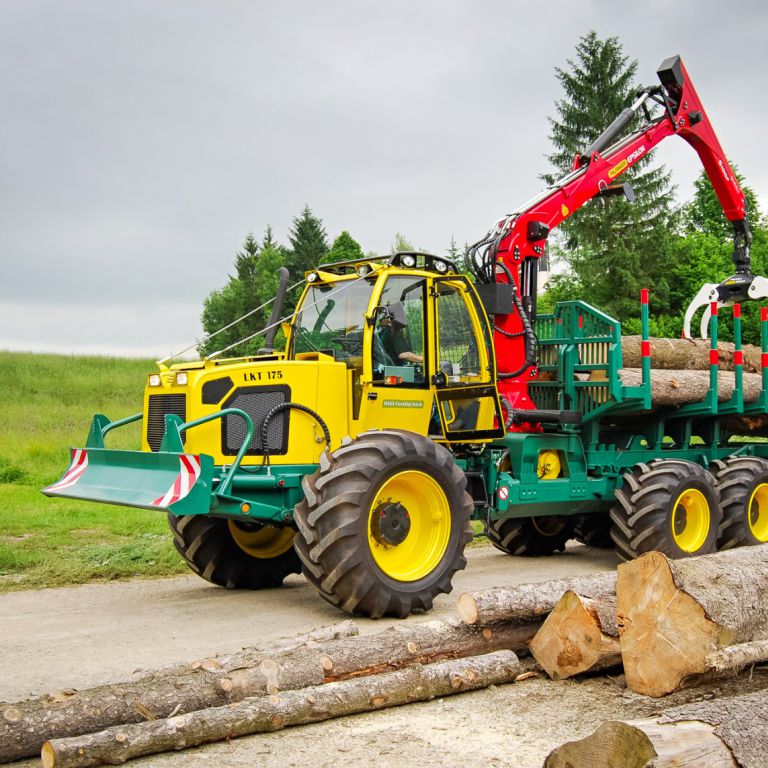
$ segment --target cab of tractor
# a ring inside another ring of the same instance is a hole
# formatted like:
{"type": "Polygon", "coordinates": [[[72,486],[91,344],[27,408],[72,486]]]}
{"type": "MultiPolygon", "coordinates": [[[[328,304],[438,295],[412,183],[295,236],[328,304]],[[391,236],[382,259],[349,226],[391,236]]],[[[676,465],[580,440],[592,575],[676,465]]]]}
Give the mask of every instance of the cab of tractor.
{"type": "Polygon", "coordinates": [[[286,359],[297,361],[330,359],[344,364],[348,375],[349,436],[366,430],[388,428],[406,429],[445,442],[485,440],[499,435],[499,405],[495,385],[495,367],[489,322],[471,282],[446,260],[423,253],[402,252],[382,260],[363,260],[327,265],[307,274],[307,286],[287,329],[286,359]]]}

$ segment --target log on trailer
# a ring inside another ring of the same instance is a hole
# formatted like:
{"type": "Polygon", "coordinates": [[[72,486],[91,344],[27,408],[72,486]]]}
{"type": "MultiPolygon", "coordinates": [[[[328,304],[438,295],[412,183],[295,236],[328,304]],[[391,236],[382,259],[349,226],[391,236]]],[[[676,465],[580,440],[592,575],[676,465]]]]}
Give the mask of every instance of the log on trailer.
{"type": "Polygon", "coordinates": [[[616,571],[608,571],[602,573],[556,580],[523,584],[505,588],[498,588],[470,593],[461,593],[458,602],[458,613],[464,623],[470,625],[482,625],[500,622],[522,620],[528,621],[549,613],[567,590],[571,590],[588,597],[600,597],[606,595],[615,595],[616,571]]]}
{"type": "MultiPolygon", "coordinates": [[[[652,405],[657,406],[678,406],[703,401],[709,389],[710,383],[709,372],[698,370],[651,370],[652,405]]],[[[745,403],[755,403],[759,397],[762,385],[762,378],[760,374],[749,373],[742,376],[742,388],[745,403]]],[[[731,398],[735,389],[735,374],[727,371],[718,371],[718,402],[725,402],[731,398]]],[[[624,386],[640,386],[642,382],[642,370],[633,368],[624,368],[619,371],[624,386]]]]}
{"type": "Polygon", "coordinates": [[[768,742],[768,690],[742,696],[693,703],[665,710],[658,718],[629,721],[614,721],[605,723],[589,737],[562,745],[551,752],[545,762],[545,768],[658,768],[672,768],[676,766],[706,766],[710,768],[762,768],[766,765],[765,746],[768,742]]]}
{"type": "MultiPolygon", "coordinates": [[[[711,344],[709,340],[701,339],[669,338],[651,338],[650,343],[651,367],[655,369],[702,370],[709,370],[711,344]]],[[[628,335],[621,338],[622,361],[625,368],[640,368],[642,364],[642,340],[640,336],[628,335]]],[[[742,345],[744,373],[759,373],[762,369],[761,348],[751,345],[742,345]]],[[[718,345],[719,367],[725,371],[732,371],[734,367],[734,358],[735,344],[721,341],[718,345]]]]}
{"type": "Polygon", "coordinates": [[[171,673],[144,676],[134,681],[98,687],[52,698],[46,697],[8,705],[0,705],[0,763],[39,753],[43,741],[94,732],[115,725],[162,718],[240,701],[247,697],[276,693],[280,690],[298,689],[351,677],[370,675],[419,663],[484,654],[495,650],[510,649],[527,653],[527,645],[540,626],[540,622],[518,625],[471,627],[433,621],[420,624],[393,627],[378,633],[359,636],[342,637],[324,642],[313,642],[272,652],[236,654],[219,661],[212,659],[173,668],[171,673]]]}
{"type": "Polygon", "coordinates": [[[616,621],[616,604],[614,596],[605,596],[598,598],[586,598],[569,589],[557,603],[530,644],[531,654],[552,679],[559,680],[587,672],[595,672],[622,665],[618,627],[616,621]]]}
{"type": "Polygon", "coordinates": [[[619,566],[616,593],[621,649],[627,684],[634,691],[652,696],[662,696],[683,687],[731,672],[758,661],[768,638],[768,545],[732,549],[710,555],[673,561],[655,551],[619,566]]]}
{"type": "Polygon", "coordinates": [[[120,763],[132,758],[250,734],[275,731],[290,726],[326,720],[336,717],[386,708],[506,683],[514,682],[521,669],[518,659],[512,651],[499,651],[483,656],[411,666],[405,669],[373,676],[340,681],[296,691],[285,691],[266,697],[251,698],[235,704],[179,715],[166,719],[108,729],[95,734],[49,741],[44,744],[41,755],[44,768],[75,768],[120,763]]]}

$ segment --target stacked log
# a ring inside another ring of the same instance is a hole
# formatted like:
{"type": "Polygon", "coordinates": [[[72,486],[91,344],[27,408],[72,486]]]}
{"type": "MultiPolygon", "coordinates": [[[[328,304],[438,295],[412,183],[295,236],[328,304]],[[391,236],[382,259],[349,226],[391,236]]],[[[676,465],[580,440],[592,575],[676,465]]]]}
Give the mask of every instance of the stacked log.
{"type": "Polygon", "coordinates": [[[560,680],[584,673],[601,671],[622,665],[618,626],[616,620],[616,598],[609,595],[598,598],[589,598],[568,590],[557,603],[530,644],[531,654],[552,679],[560,680]]]}
{"type": "MultiPolygon", "coordinates": [[[[679,369],[671,370],[653,369],[650,376],[652,400],[653,406],[678,406],[702,401],[708,392],[710,384],[709,372],[702,370],[685,370],[679,369]]],[[[755,373],[745,373],[742,377],[742,389],[745,403],[753,403],[757,401],[762,387],[762,376],[755,373]]],[[[724,402],[732,398],[735,388],[735,373],[721,370],[718,374],[718,402],[724,402]]],[[[624,386],[639,386],[642,382],[642,370],[633,368],[622,368],[619,373],[624,386]]]]}
{"type": "Polygon", "coordinates": [[[762,768],[766,765],[765,746],[768,742],[768,690],[722,700],[697,702],[666,710],[658,717],[651,719],[607,722],[587,738],[561,745],[546,757],[545,768],[654,768],[672,768],[676,766],[706,766],[710,768],[762,768]]]}
{"type": "Polygon", "coordinates": [[[617,575],[612,571],[571,578],[523,584],[507,588],[500,588],[461,594],[458,601],[458,615],[464,623],[470,625],[483,625],[498,622],[529,620],[533,617],[543,617],[551,611],[566,591],[572,590],[581,595],[595,598],[614,595],[617,575]]]}
{"type": "MultiPolygon", "coordinates": [[[[705,370],[709,369],[711,342],[703,339],[663,338],[651,338],[650,343],[651,364],[653,369],[678,370],[705,370]]],[[[642,340],[640,336],[622,336],[621,343],[623,365],[628,368],[640,368],[642,364],[641,344],[642,340]]],[[[761,373],[761,348],[751,345],[742,345],[743,369],[746,373],[761,373]]],[[[718,342],[719,367],[722,371],[734,371],[734,357],[735,345],[730,342],[718,342]]]]}
{"type": "Polygon", "coordinates": [[[751,664],[768,659],[768,545],[733,549],[697,558],[671,560],[656,551],[619,566],[617,584],[617,619],[620,631],[620,644],[627,684],[632,690],[651,696],[662,696],[686,686],[739,670],[751,664]]]}

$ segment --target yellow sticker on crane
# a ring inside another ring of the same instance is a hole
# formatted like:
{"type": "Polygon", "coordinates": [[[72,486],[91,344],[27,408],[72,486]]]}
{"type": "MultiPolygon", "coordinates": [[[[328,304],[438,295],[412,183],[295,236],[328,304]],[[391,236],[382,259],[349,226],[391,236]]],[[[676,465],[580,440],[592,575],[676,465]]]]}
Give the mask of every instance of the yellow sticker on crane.
{"type": "Polygon", "coordinates": [[[564,203],[561,207],[561,213],[563,217],[567,217],[568,216],[570,212],[568,208],[564,203]]]}
{"type": "Polygon", "coordinates": [[[610,178],[614,178],[627,168],[628,164],[627,160],[625,158],[607,172],[610,178]]]}

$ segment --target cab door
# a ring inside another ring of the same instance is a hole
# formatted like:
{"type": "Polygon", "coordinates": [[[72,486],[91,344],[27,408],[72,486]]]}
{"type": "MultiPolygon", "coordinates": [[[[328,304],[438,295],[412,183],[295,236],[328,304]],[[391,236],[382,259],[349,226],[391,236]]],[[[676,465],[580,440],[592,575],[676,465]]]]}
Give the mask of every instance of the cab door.
{"type": "Polygon", "coordinates": [[[387,275],[382,284],[372,297],[372,307],[366,330],[365,346],[366,352],[359,429],[386,428],[402,429],[425,435],[431,432],[430,423],[437,420],[433,416],[433,397],[427,373],[431,348],[427,307],[428,276],[421,274],[393,272],[387,275]]]}
{"type": "Polygon", "coordinates": [[[436,409],[442,431],[442,439],[451,442],[473,442],[498,438],[504,434],[503,422],[495,379],[495,363],[489,322],[473,288],[465,276],[434,278],[430,293],[434,332],[432,346],[430,379],[434,386],[436,409]]]}

